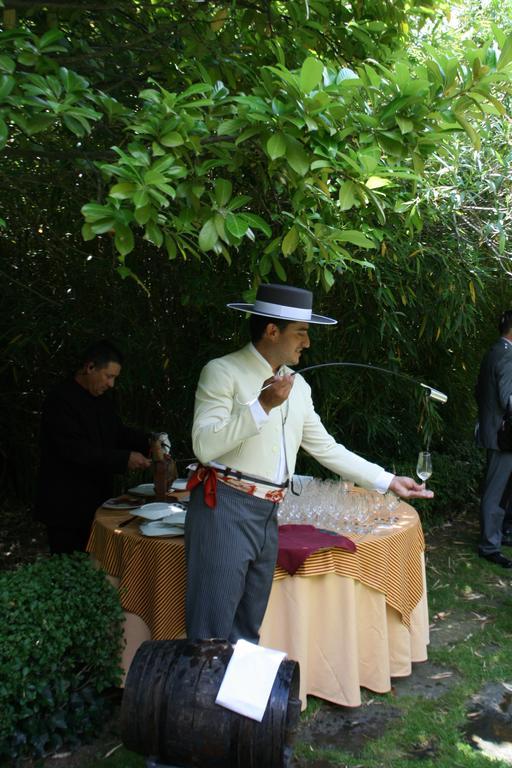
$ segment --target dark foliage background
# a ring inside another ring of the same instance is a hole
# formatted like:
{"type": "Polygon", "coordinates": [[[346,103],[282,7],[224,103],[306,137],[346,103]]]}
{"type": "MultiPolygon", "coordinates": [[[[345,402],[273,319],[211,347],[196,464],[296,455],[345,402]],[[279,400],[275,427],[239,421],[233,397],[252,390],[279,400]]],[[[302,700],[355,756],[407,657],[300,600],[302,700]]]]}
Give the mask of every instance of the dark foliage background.
{"type": "MultiPolygon", "coordinates": [[[[80,206],[92,200],[104,201],[109,182],[98,164],[113,159],[112,144],[126,146],[131,136],[118,116],[133,109],[149,77],[178,92],[191,83],[200,65],[203,78],[222,79],[234,91],[251,90],[259,66],[275,62],[277,43],[285,50],[287,68],[300,67],[312,48],[326,61],[353,68],[370,59],[391,65],[408,46],[419,61],[426,41],[446,52],[468,48],[434,23],[423,25],[444,4],[368,3],[309,3],[312,18],[305,19],[303,2],[265,4],[163,2],[159,4],[119,2],[68,4],[6,2],[0,43],[7,47],[15,24],[40,36],[57,27],[63,30],[67,46],[58,63],[82,73],[96,90],[119,101],[104,106],[103,116],[83,137],[59,124],[37,132],[13,121],[0,168],[0,270],[2,305],[0,316],[0,442],[1,478],[6,494],[30,502],[37,467],[39,415],[45,392],[73,367],[80,350],[92,340],[107,336],[119,344],[127,359],[118,387],[118,406],[126,422],[169,431],[180,471],[191,456],[190,432],[195,384],[203,363],[247,341],[245,319],[224,305],[245,295],[262,279],[306,285],[315,291],[315,310],[339,318],[335,329],[312,329],[312,346],[301,365],[343,360],[385,367],[431,385],[449,394],[448,405],[427,408],[421,389],[400,379],[358,369],[328,368],[307,374],[319,412],[329,430],[349,447],[391,468],[405,466],[412,473],[417,451],[428,443],[435,455],[433,485],[442,460],[449,468],[457,455],[468,470],[456,469],[460,501],[473,492],[482,457],[471,447],[475,415],[473,388],[481,355],[496,334],[496,318],[511,301],[508,242],[510,170],[510,125],[498,113],[482,120],[480,151],[459,131],[433,154],[421,180],[413,189],[397,187],[383,223],[367,205],[347,212],[347,224],[379,237],[380,248],[372,252],[372,269],[351,261],[332,269],[333,283],[328,293],[316,272],[307,272],[304,252],[297,251],[265,271],[259,262],[267,239],[239,241],[229,263],[211,250],[170,259],[166,251],[138,235],[128,261],[133,272],[124,280],[112,231],[84,242],[80,206]],[[414,199],[418,210],[414,217],[399,212],[414,199]]],[[[279,216],[297,204],[300,183],[286,191],[277,199],[279,178],[263,202],[279,216]]],[[[258,178],[250,176],[251,164],[262,155],[247,144],[245,174],[257,191],[258,178]]],[[[439,484],[437,505],[447,511],[455,498],[439,484]]],[[[52,72],[49,58],[37,53],[41,73],[52,72]]],[[[321,473],[303,456],[298,469],[321,473]]],[[[494,6],[490,10],[507,33],[506,21],[494,6]]],[[[469,26],[473,9],[470,3],[460,24],[469,26]]],[[[461,79],[472,74],[460,63],[461,79]]],[[[311,221],[320,215],[312,204],[311,221]]],[[[399,161],[389,156],[389,168],[399,161]]]]}

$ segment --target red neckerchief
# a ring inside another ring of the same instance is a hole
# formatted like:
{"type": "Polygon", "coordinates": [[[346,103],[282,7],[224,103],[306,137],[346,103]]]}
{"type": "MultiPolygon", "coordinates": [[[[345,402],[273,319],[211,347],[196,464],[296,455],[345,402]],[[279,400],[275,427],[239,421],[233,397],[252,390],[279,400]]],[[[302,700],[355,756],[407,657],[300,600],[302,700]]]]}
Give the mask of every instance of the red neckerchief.
{"type": "Polygon", "coordinates": [[[216,505],[217,475],[214,468],[199,465],[194,472],[188,479],[186,488],[190,491],[203,482],[204,503],[210,508],[214,509],[216,505]]]}

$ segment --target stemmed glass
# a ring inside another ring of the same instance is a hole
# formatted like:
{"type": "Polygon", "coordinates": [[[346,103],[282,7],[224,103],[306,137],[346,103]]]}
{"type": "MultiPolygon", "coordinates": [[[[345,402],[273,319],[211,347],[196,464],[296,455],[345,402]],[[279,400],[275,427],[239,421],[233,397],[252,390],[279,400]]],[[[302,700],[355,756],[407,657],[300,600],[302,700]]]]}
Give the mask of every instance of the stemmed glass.
{"type": "Polygon", "coordinates": [[[418,455],[418,459],[416,469],[416,473],[421,480],[426,484],[426,480],[429,479],[432,473],[432,463],[431,456],[430,452],[424,451],[420,451],[418,455]]]}

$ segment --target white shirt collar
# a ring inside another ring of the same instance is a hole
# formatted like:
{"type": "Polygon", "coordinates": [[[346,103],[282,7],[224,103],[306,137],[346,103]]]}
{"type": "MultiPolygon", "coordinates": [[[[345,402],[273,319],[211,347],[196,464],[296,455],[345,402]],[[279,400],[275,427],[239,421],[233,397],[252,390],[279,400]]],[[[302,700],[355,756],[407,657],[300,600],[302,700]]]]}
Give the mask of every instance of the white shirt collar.
{"type": "MultiPolygon", "coordinates": [[[[272,375],[274,375],[271,365],[257,349],[251,341],[248,346],[251,351],[266,367],[270,369],[272,375]]],[[[282,372],[287,372],[287,366],[283,364],[279,368],[277,373],[278,375],[282,372]]]]}
{"type": "Polygon", "coordinates": [[[251,341],[249,344],[249,348],[250,350],[260,362],[272,371],[270,364],[257,349],[251,341]]]}

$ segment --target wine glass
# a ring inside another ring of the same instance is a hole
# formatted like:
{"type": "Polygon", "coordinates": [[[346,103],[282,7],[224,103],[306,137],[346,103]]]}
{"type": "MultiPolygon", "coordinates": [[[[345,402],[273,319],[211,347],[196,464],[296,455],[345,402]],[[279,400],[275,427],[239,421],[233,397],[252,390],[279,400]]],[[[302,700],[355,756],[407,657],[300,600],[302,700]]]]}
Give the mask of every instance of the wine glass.
{"type": "Polygon", "coordinates": [[[426,480],[431,477],[432,471],[432,461],[430,452],[424,451],[420,451],[418,455],[418,459],[416,469],[416,473],[421,480],[426,484],[426,480]]]}

